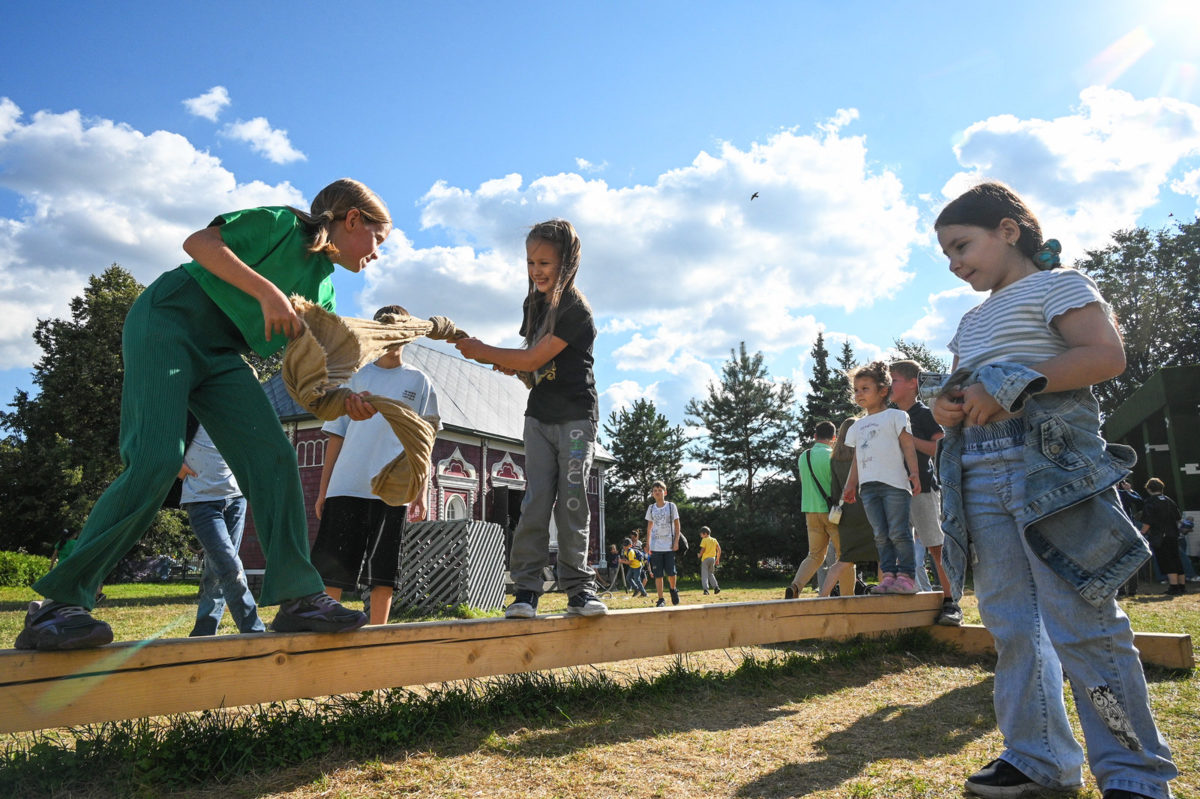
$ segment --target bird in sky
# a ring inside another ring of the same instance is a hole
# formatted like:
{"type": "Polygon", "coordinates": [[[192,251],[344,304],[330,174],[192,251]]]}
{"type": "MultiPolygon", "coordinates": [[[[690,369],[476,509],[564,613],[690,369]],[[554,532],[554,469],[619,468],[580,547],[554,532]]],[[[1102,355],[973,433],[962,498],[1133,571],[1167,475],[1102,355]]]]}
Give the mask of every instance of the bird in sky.
{"type": "Polygon", "coordinates": [[[752,201],[757,198],[759,197],[759,193],[756,191],[751,195],[750,200],[752,201]]]}

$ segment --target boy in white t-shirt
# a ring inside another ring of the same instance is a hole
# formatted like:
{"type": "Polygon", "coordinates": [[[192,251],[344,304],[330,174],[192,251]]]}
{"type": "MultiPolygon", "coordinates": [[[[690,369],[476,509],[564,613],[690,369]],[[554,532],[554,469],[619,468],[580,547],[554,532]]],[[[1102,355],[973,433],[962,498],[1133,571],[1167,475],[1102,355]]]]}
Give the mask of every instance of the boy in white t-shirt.
{"type": "Polygon", "coordinates": [[[855,371],[853,378],[855,402],[868,413],[849,428],[844,444],[855,448],[855,456],[843,495],[844,501],[854,503],[857,493],[861,493],[864,510],[871,524],[880,558],[880,581],[874,593],[915,593],[915,564],[910,512],[911,497],[920,493],[921,488],[909,416],[903,411],[887,406],[891,380],[887,364],[877,361],[855,371]]]}
{"type": "MultiPolygon", "coordinates": [[[[327,594],[339,600],[344,590],[354,590],[361,581],[370,587],[369,624],[386,624],[398,578],[402,536],[410,510],[408,506],[391,507],[371,492],[371,478],[404,450],[382,415],[377,414],[363,421],[350,421],[346,415],[326,423],[322,429],[329,437],[315,512],[321,524],[310,558],[324,580],[327,594]]],[[[439,430],[438,398],[426,374],[402,363],[403,345],[395,345],[374,363],[367,364],[348,381],[347,386],[357,393],[365,391],[401,401],[439,430]]],[[[412,505],[412,518],[423,519],[426,514],[424,485],[412,505]]],[[[376,322],[385,314],[408,314],[401,306],[386,306],[375,313],[376,322]]]]}
{"type": "Polygon", "coordinates": [[[648,508],[645,517],[647,521],[647,546],[650,564],[655,580],[657,591],[656,607],[664,607],[663,583],[665,575],[669,584],[669,589],[673,606],[679,604],[679,596],[676,584],[677,577],[675,553],[678,548],[681,533],[679,513],[675,503],[666,500],[667,486],[663,481],[655,481],[652,486],[652,494],[654,501],[648,508]]]}

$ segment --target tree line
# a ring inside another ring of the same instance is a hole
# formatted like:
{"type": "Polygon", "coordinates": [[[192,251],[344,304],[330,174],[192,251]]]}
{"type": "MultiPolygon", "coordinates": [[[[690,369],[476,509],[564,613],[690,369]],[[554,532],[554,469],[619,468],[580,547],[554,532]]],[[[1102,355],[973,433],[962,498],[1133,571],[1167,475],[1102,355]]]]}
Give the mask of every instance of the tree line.
{"type": "MultiPolygon", "coordinates": [[[[607,543],[616,543],[633,528],[643,529],[650,484],[660,478],[670,485],[669,498],[681,506],[689,532],[708,524],[723,544],[728,568],[749,571],[774,560],[790,562],[807,547],[798,489],[797,454],[811,442],[812,426],[824,418],[836,423],[857,414],[846,375],[858,362],[847,340],[833,356],[820,333],[811,348],[812,373],[802,404],[791,381],[771,377],[760,352],[750,352],[744,342],[734,351],[704,395],[687,402],[685,426],[673,424],[646,398],[613,412],[602,426],[602,441],[618,462],[606,472],[607,543]],[[688,497],[687,488],[701,473],[686,471],[691,461],[717,472],[719,493],[688,497]],[[701,432],[689,438],[687,428],[701,432]]],[[[70,305],[70,318],[39,320],[33,336],[42,353],[33,369],[36,397],[20,389],[0,417],[0,548],[48,555],[62,530],[79,530],[102,490],[121,472],[118,439],[122,375],[121,332],[125,315],[143,288],[124,268],[116,264],[94,277],[70,305]]],[[[1107,247],[1090,251],[1074,265],[1092,277],[1112,307],[1126,343],[1127,369],[1121,376],[1095,387],[1104,413],[1110,413],[1160,367],[1200,363],[1200,326],[1195,325],[1200,297],[1200,219],[1155,231],[1141,227],[1117,232],[1107,247]]],[[[179,512],[163,511],[140,545],[146,552],[179,554],[187,543],[186,523],[179,512]]],[[[914,359],[935,372],[949,368],[922,343],[896,339],[890,357],[914,359]]],[[[278,360],[254,363],[264,380],[278,370],[278,360]]]]}

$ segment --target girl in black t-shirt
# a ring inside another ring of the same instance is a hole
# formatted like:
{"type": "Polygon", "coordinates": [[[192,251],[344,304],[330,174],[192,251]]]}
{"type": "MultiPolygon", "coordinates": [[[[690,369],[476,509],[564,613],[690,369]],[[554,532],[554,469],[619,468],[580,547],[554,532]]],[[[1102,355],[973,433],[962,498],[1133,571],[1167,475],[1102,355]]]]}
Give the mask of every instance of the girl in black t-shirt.
{"type": "Polygon", "coordinates": [[[608,608],[595,596],[595,574],[588,565],[590,509],[586,488],[595,448],[598,405],[592,369],[596,329],[588,301],[574,284],[580,257],[580,239],[569,222],[557,219],[535,225],[526,238],[528,287],[520,332],[524,340],[523,348],[498,348],[469,337],[455,344],[464,357],[492,365],[494,369],[520,376],[530,388],[524,432],[526,472],[526,490],[510,553],[510,570],[515,587],[515,599],[504,611],[509,618],[533,618],[543,589],[542,571],[548,561],[550,521],[553,514],[558,540],[558,581],[569,597],[567,613],[586,616],[605,614],[608,608]]]}

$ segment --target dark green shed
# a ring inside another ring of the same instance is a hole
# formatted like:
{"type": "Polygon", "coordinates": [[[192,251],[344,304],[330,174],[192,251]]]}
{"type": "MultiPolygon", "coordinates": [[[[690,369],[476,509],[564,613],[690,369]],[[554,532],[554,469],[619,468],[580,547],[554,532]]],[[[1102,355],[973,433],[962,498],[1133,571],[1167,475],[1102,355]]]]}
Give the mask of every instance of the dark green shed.
{"type": "Polygon", "coordinates": [[[1127,444],[1138,452],[1139,459],[1131,480],[1140,493],[1148,477],[1157,477],[1165,483],[1166,493],[1176,499],[1181,508],[1187,510],[1200,510],[1200,365],[1163,368],[1155,373],[1106,420],[1104,426],[1105,437],[1110,441],[1127,444]]]}

